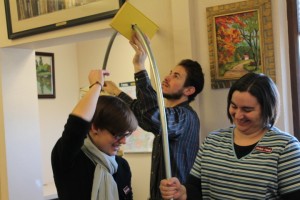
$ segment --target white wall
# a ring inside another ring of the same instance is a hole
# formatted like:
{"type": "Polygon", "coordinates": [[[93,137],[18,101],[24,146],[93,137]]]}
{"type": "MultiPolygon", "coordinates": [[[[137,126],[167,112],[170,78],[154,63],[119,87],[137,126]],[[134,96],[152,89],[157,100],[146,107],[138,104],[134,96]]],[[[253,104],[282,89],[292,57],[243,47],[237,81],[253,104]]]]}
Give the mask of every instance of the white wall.
{"type": "MultiPolygon", "coordinates": [[[[113,32],[108,32],[100,34],[98,39],[90,40],[79,42],[77,44],[78,65],[79,69],[79,83],[80,87],[88,86],[88,82],[87,75],[91,69],[102,68],[103,63],[108,44],[110,39],[113,32]]],[[[106,80],[116,80],[116,82],[134,81],[133,72],[132,61],[132,57],[134,54],[133,50],[130,45],[128,40],[121,35],[119,33],[116,37],[112,46],[107,64],[107,69],[110,73],[110,76],[107,77],[106,80]]]]}
{"type": "MultiPolygon", "coordinates": [[[[16,45],[20,48],[29,48],[46,47],[45,52],[49,48],[55,52],[55,58],[60,60],[56,66],[56,77],[57,93],[56,101],[46,100],[37,100],[34,65],[34,52],[24,49],[0,49],[1,54],[0,58],[2,70],[1,74],[2,78],[3,119],[5,127],[5,133],[0,135],[1,139],[6,137],[6,142],[9,195],[10,200],[18,200],[22,190],[29,197],[24,199],[39,200],[41,193],[40,183],[51,179],[50,167],[48,158],[50,154],[50,148],[61,132],[62,128],[70,109],[77,100],[76,92],[79,87],[88,85],[86,80],[88,69],[102,65],[104,53],[99,48],[106,49],[110,31],[100,29],[107,26],[97,26],[95,24],[69,29],[13,41],[9,41],[1,34],[0,39],[0,46],[12,46],[16,45]],[[59,119],[54,129],[54,122],[45,123],[47,119],[47,111],[52,117],[57,113],[44,107],[48,106],[54,109],[58,104],[62,104],[64,115],[59,119]],[[71,72],[76,77],[75,71],[70,72],[75,61],[64,59],[78,56],[78,80],[73,79],[66,81],[71,72]],[[52,47],[59,44],[71,44],[66,46],[52,47]],[[19,155],[30,157],[30,162],[19,155]],[[85,40],[87,42],[79,42],[76,47],[73,43],[85,40]],[[45,131],[42,135],[38,134],[40,130],[45,131]],[[82,56],[89,58],[88,60],[82,58],[82,56]],[[43,155],[39,155],[41,148],[43,155]],[[74,31],[74,36],[70,30],[74,31]],[[101,39],[96,41],[91,39],[101,39]],[[19,165],[20,160],[23,165],[19,165]],[[76,100],[71,98],[75,96],[76,100]]],[[[240,0],[209,0],[193,1],[171,0],[167,1],[155,0],[149,1],[131,0],[129,1],[160,26],[160,30],[152,40],[152,47],[162,78],[180,59],[190,57],[199,61],[205,73],[205,88],[193,104],[201,120],[201,139],[210,131],[229,124],[226,115],[226,98],[228,89],[211,90],[210,85],[210,76],[206,18],[206,7],[235,2],[240,0]]],[[[278,123],[279,128],[288,131],[292,131],[290,102],[289,77],[287,54],[286,12],[284,0],[272,0],[277,85],[282,96],[282,115],[278,123]]],[[[125,158],[129,161],[133,172],[133,182],[135,199],[139,200],[148,198],[149,180],[144,174],[150,171],[150,154],[125,154],[125,158]]],[[[131,63],[131,59],[124,56],[132,54],[125,47],[129,44],[117,37],[109,61],[108,69],[112,70],[112,79],[117,74],[126,75],[125,82],[131,75],[125,71],[131,63]],[[114,54],[122,55],[116,59],[114,54]],[[115,48],[119,42],[122,46],[115,48]]],[[[5,28],[3,12],[0,12],[0,25],[5,28]]],[[[0,6],[1,11],[3,11],[3,5],[0,6]]]]}
{"type": "Polygon", "coordinates": [[[1,71],[2,76],[3,108],[4,123],[7,165],[8,188],[9,198],[11,200],[25,199],[40,200],[43,198],[42,193],[42,175],[41,154],[40,137],[38,120],[37,92],[36,85],[34,52],[30,50],[6,49],[0,49],[1,71]]]}
{"type": "Polygon", "coordinates": [[[287,10],[286,5],[286,1],[274,0],[272,2],[272,8],[274,12],[272,13],[273,23],[274,44],[276,72],[276,84],[279,90],[281,97],[281,111],[279,119],[276,125],[283,130],[292,134],[293,134],[293,124],[292,105],[291,90],[290,71],[288,39],[288,32],[286,10],[287,10]]]}
{"type": "Polygon", "coordinates": [[[77,102],[78,102],[79,97],[77,57],[76,44],[66,44],[68,45],[55,46],[47,48],[37,49],[35,51],[44,52],[49,52],[54,53],[55,82],[56,94],[56,99],[38,99],[39,113],[40,124],[41,142],[42,157],[43,175],[43,183],[46,184],[53,182],[53,177],[51,165],[51,152],[53,147],[57,140],[61,135],[68,116],[77,102]]]}

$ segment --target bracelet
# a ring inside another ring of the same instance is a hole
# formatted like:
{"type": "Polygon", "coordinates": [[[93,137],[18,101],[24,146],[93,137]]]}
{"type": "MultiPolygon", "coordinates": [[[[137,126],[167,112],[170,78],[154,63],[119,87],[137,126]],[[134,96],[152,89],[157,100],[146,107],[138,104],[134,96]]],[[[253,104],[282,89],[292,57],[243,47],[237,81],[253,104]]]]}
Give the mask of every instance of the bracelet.
{"type": "Polygon", "coordinates": [[[94,85],[99,84],[101,87],[102,89],[102,84],[98,81],[97,81],[89,86],[89,89],[93,87],[94,85]]]}

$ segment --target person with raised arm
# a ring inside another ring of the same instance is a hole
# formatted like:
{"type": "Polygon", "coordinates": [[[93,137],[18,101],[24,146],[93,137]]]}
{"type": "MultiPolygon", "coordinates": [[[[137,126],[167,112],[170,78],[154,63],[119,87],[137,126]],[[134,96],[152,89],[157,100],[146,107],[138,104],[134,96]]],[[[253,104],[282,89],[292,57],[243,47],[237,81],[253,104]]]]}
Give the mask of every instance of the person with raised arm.
{"type": "MultiPolygon", "coordinates": [[[[163,96],[165,100],[165,110],[170,151],[170,161],[172,176],[176,176],[180,181],[185,182],[186,178],[190,171],[199,147],[199,143],[200,121],[198,116],[190,104],[202,90],[204,86],[204,75],[201,66],[197,61],[189,59],[183,59],[176,65],[164,79],[161,84],[163,96]]],[[[161,126],[159,106],[156,92],[152,86],[149,76],[145,68],[145,60],[147,57],[146,51],[138,37],[134,35],[130,43],[135,52],[133,59],[134,72],[134,77],[136,85],[136,90],[137,98],[133,99],[128,95],[120,90],[113,81],[105,81],[104,91],[108,93],[116,96],[124,100],[130,107],[133,111],[139,122],[139,126],[148,132],[152,132],[155,136],[153,143],[150,182],[150,199],[155,200],[162,199],[159,188],[160,180],[166,178],[165,166],[163,152],[162,130],[161,126]]]]}
{"type": "Polygon", "coordinates": [[[117,97],[107,96],[99,96],[104,83],[104,77],[110,74],[105,70],[91,70],[89,74],[89,79],[90,85],[89,90],[79,101],[69,116],[64,128],[62,135],[58,140],[52,151],[51,160],[55,183],[60,200],[132,200],[133,196],[131,184],[131,171],[128,162],[123,158],[117,155],[121,145],[126,144],[126,139],[131,133],[137,129],[138,123],[133,113],[126,103],[117,97]]]}

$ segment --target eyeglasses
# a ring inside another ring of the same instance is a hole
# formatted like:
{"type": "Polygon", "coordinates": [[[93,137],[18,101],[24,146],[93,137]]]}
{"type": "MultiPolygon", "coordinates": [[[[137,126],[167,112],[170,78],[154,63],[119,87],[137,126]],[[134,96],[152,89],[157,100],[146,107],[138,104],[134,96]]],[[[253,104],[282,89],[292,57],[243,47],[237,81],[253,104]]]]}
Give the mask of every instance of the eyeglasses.
{"type": "Polygon", "coordinates": [[[120,140],[125,137],[127,138],[128,137],[133,133],[129,131],[126,132],[121,134],[119,134],[113,135],[116,140],[120,140]]]}

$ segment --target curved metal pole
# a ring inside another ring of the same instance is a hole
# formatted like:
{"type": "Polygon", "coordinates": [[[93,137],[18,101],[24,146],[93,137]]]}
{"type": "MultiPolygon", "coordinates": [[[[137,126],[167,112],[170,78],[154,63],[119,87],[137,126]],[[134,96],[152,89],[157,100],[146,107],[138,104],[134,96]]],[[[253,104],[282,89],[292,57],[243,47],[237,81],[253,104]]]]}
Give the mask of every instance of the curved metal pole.
{"type": "Polygon", "coordinates": [[[167,126],[167,122],[166,118],[165,109],[162,92],[160,79],[156,63],[150,47],[148,44],[146,39],[144,35],[136,24],[131,26],[136,32],[138,36],[142,41],[142,43],[146,50],[149,58],[151,67],[154,74],[154,78],[157,90],[157,98],[159,106],[161,123],[162,127],[163,144],[164,156],[166,174],[166,178],[171,178],[171,170],[170,163],[169,148],[168,137],[167,126]]]}
{"type": "Polygon", "coordinates": [[[104,60],[102,67],[102,69],[103,69],[105,70],[107,66],[107,63],[109,56],[112,45],[118,32],[116,30],[111,37],[111,38],[108,45],[105,55],[104,60]]]}

